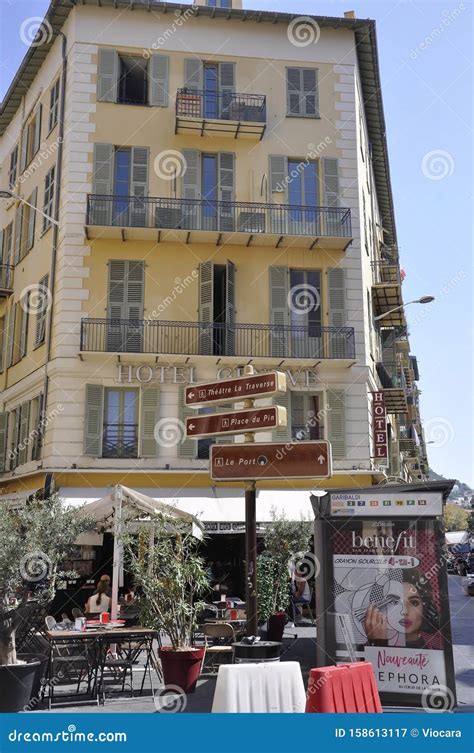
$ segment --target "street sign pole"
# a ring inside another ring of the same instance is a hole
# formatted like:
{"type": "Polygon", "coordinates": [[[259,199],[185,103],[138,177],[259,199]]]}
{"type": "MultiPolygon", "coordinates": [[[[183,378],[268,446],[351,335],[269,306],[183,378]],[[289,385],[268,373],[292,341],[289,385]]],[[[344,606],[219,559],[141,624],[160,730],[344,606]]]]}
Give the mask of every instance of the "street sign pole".
{"type": "MultiPolygon", "coordinates": [[[[257,578],[257,543],[256,520],[256,480],[251,480],[246,483],[245,496],[245,539],[246,561],[246,636],[258,636],[258,625],[257,578]]],[[[249,443],[255,443],[255,432],[249,432],[244,435],[244,442],[249,443]]],[[[244,371],[245,375],[249,376],[255,374],[252,365],[246,365],[244,371]]],[[[244,402],[244,408],[254,408],[254,399],[247,398],[244,402]]]]}

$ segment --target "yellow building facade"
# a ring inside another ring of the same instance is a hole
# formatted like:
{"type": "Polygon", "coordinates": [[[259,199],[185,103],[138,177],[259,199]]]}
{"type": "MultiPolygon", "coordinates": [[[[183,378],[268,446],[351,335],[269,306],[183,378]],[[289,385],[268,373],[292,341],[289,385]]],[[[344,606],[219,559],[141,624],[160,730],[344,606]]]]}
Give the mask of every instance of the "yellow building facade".
{"type": "Polygon", "coordinates": [[[159,2],[131,10],[128,3],[88,2],[67,10],[53,0],[37,42],[31,47],[3,102],[1,116],[2,256],[0,302],[0,485],[3,496],[22,497],[53,481],[63,497],[78,500],[100,498],[108,486],[123,483],[200,513],[209,523],[242,520],[239,485],[214,485],[208,475],[209,442],[185,439],[184,384],[238,375],[249,362],[258,370],[280,369],[287,372],[289,391],[277,400],[288,409],[288,429],[260,434],[258,440],[329,439],[333,450],[333,477],[323,482],[282,481],[265,484],[267,511],[273,502],[298,517],[303,493],[313,486],[363,488],[392,476],[422,480],[428,470],[416,394],[417,367],[406,336],[401,287],[373,22],[245,11],[236,2],[185,6],[159,2]],[[388,424],[387,459],[375,459],[372,392],[383,392],[388,424]]]}

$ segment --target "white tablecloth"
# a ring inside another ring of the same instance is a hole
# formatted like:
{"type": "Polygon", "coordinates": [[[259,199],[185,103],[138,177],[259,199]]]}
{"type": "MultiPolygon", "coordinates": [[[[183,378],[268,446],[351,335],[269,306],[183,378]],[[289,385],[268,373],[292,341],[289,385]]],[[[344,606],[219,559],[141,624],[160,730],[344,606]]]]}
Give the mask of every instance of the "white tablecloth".
{"type": "Polygon", "coordinates": [[[257,713],[305,713],[306,695],[300,666],[298,662],[271,662],[267,663],[220,665],[213,701],[212,713],[250,712],[257,713]]]}

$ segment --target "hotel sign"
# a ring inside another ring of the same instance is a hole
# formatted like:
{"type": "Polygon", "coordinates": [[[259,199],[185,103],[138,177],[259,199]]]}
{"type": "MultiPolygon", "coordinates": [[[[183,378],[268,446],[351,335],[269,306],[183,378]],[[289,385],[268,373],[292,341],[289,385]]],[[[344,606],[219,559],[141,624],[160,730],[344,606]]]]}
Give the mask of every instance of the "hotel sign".
{"type": "Polygon", "coordinates": [[[374,391],[372,395],[373,427],[374,459],[378,464],[385,467],[389,465],[388,458],[388,442],[387,417],[384,394],[384,391],[374,391]]]}
{"type": "MultiPolygon", "coordinates": [[[[174,364],[164,365],[144,363],[140,364],[134,364],[118,363],[115,381],[120,384],[150,384],[154,383],[163,384],[181,384],[190,385],[197,384],[210,377],[220,381],[244,377],[244,366],[233,367],[222,366],[215,369],[215,376],[210,375],[207,370],[203,375],[195,365],[174,364]]],[[[295,387],[310,388],[322,384],[315,369],[307,368],[298,369],[287,369],[280,372],[286,377],[290,386],[295,387]]],[[[255,369],[256,373],[261,375],[275,373],[275,370],[255,369]]]]}

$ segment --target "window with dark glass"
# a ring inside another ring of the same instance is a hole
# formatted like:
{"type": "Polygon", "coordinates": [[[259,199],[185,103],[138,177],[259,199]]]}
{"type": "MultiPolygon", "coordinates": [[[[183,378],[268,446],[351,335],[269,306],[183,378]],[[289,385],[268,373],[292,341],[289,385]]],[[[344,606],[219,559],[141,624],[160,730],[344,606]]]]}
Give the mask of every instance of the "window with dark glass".
{"type": "Polygon", "coordinates": [[[52,216],[54,205],[55,175],[55,165],[48,172],[45,178],[44,198],[43,211],[49,217],[43,217],[43,232],[47,230],[51,224],[51,220],[47,218],[52,216]]]}
{"type": "Polygon", "coordinates": [[[207,0],[207,4],[209,7],[232,8],[232,0],[207,0]]]}
{"type": "Polygon", "coordinates": [[[218,78],[218,64],[214,63],[205,63],[204,66],[203,76],[204,86],[204,116],[210,118],[217,118],[219,114],[218,87],[219,89],[218,78]]]}
{"type": "Polygon", "coordinates": [[[313,232],[317,235],[318,215],[314,208],[318,207],[318,164],[314,161],[306,161],[294,159],[288,159],[288,202],[292,208],[290,214],[291,231],[296,233],[305,228],[305,232],[313,232]]]}
{"type": "Polygon", "coordinates": [[[17,144],[10,155],[9,178],[9,185],[10,189],[14,187],[17,178],[18,164],[18,159],[19,149],[17,144]]]}
{"type": "Polygon", "coordinates": [[[322,415],[321,416],[320,396],[297,392],[291,392],[291,436],[293,440],[319,440],[324,439],[324,431],[322,415]]]}
{"type": "Polygon", "coordinates": [[[148,96],[147,81],[148,61],[143,58],[124,56],[119,56],[119,69],[118,100],[119,103],[144,105],[148,104],[148,96]]]}
{"type": "Polygon", "coordinates": [[[134,458],[138,456],[138,391],[133,389],[105,389],[104,412],[103,441],[102,456],[107,458],[134,458]]]}
{"type": "Polygon", "coordinates": [[[308,270],[292,269],[290,272],[290,319],[292,327],[296,328],[301,327],[307,328],[307,337],[321,337],[321,326],[322,322],[321,311],[321,273],[317,270],[308,270]]]}
{"type": "Polygon", "coordinates": [[[50,104],[49,108],[48,129],[49,132],[54,128],[58,121],[59,105],[59,93],[60,81],[58,78],[50,90],[50,104]]]}

